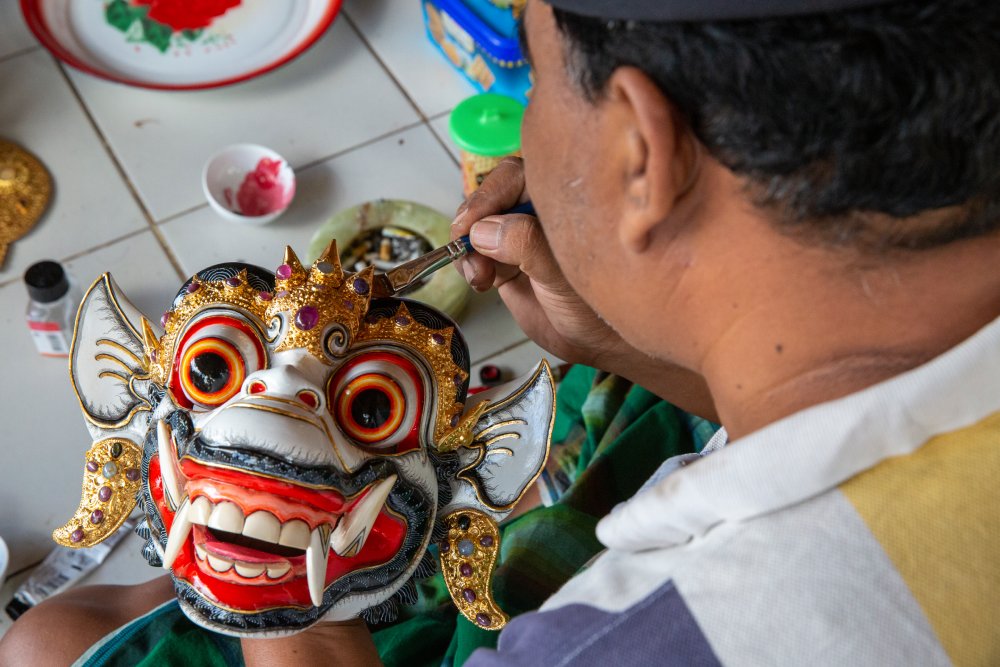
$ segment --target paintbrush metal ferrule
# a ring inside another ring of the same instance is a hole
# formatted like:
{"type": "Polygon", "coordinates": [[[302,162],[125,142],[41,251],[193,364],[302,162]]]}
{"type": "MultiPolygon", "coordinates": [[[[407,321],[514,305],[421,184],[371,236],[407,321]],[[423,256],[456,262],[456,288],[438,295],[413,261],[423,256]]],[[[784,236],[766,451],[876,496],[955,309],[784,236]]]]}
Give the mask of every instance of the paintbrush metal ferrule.
{"type": "Polygon", "coordinates": [[[402,264],[382,274],[376,274],[373,296],[378,297],[392,296],[415,284],[458,259],[473,251],[468,235],[464,236],[422,256],[402,264]]]}

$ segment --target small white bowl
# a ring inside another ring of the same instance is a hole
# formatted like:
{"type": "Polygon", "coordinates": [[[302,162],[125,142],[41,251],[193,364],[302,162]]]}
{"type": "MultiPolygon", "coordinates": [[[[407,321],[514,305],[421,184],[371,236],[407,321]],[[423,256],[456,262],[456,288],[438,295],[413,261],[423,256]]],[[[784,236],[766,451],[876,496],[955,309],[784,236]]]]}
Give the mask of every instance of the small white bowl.
{"type": "Polygon", "coordinates": [[[208,160],[203,171],[202,182],[204,193],[213,209],[223,218],[235,222],[263,225],[272,221],[287,209],[295,194],[296,181],[294,172],[286,160],[273,150],[255,144],[236,144],[225,148],[208,160]]]}

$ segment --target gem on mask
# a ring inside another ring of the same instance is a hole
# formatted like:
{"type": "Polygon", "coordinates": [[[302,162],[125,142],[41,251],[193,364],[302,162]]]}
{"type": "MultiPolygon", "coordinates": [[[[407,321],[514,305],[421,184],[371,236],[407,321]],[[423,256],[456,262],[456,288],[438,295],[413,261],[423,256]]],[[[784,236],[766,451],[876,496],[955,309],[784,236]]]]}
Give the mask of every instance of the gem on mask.
{"type": "Polygon", "coordinates": [[[492,536],[488,535],[483,535],[479,541],[481,546],[488,548],[493,546],[494,540],[492,536]]]}
{"type": "Polygon", "coordinates": [[[300,308],[297,312],[295,318],[295,323],[296,327],[304,331],[310,330],[317,325],[319,318],[319,314],[316,308],[309,305],[307,305],[300,308]]]}
{"type": "Polygon", "coordinates": [[[345,309],[350,312],[354,312],[355,305],[353,301],[346,299],[344,299],[342,303],[345,309]]]}
{"type": "Polygon", "coordinates": [[[442,345],[446,342],[444,336],[438,333],[432,333],[431,338],[432,342],[437,345],[442,345]]]}
{"type": "Polygon", "coordinates": [[[378,314],[372,313],[365,316],[365,321],[369,324],[377,324],[381,318],[378,314]]]}
{"type": "Polygon", "coordinates": [[[112,443],[110,453],[113,458],[118,458],[122,454],[123,448],[121,443],[116,441],[112,443]]]}
{"type": "Polygon", "coordinates": [[[234,276],[226,279],[226,284],[230,287],[238,287],[243,283],[239,277],[234,276]]]}
{"type": "Polygon", "coordinates": [[[352,288],[356,293],[360,295],[364,295],[368,294],[370,288],[368,282],[362,278],[358,277],[353,280],[352,284],[352,288]]]}
{"type": "Polygon", "coordinates": [[[334,268],[332,264],[328,262],[318,262],[316,265],[316,269],[323,274],[331,274],[334,272],[334,268]]]}
{"type": "Polygon", "coordinates": [[[107,486],[102,486],[98,492],[98,497],[102,502],[106,502],[110,499],[112,495],[112,491],[111,487],[107,486]]]}
{"type": "Polygon", "coordinates": [[[450,545],[447,541],[443,541],[440,545],[440,549],[441,553],[448,553],[450,550],[450,545]]]}
{"type": "Polygon", "coordinates": [[[450,425],[452,428],[457,427],[459,423],[461,418],[461,414],[456,414],[451,418],[450,425]]]}
{"type": "Polygon", "coordinates": [[[258,298],[263,301],[270,301],[273,299],[273,295],[269,292],[265,291],[258,292],[258,298]]]}
{"type": "Polygon", "coordinates": [[[464,382],[464,378],[459,374],[455,374],[453,378],[453,382],[456,387],[461,387],[464,382]]]}
{"type": "Polygon", "coordinates": [[[101,475],[107,479],[113,478],[118,472],[118,467],[116,463],[110,461],[103,465],[102,471],[101,475]]]}
{"type": "Polygon", "coordinates": [[[468,588],[463,588],[462,595],[466,602],[471,603],[475,602],[477,598],[476,593],[472,589],[468,588]]]}
{"type": "Polygon", "coordinates": [[[99,524],[103,522],[104,518],[104,513],[101,509],[97,509],[92,512],[90,516],[90,520],[92,524],[99,524]]]}
{"type": "Polygon", "coordinates": [[[125,475],[128,480],[134,482],[139,480],[140,476],[140,471],[136,468],[130,468],[125,471],[125,475]]]}
{"type": "Polygon", "coordinates": [[[276,277],[279,279],[285,280],[291,277],[292,273],[292,267],[287,264],[281,264],[277,269],[275,273],[276,277]]]}
{"type": "Polygon", "coordinates": [[[193,281],[187,285],[186,290],[188,294],[192,294],[196,292],[200,289],[201,285],[199,282],[195,282],[193,281]]]}
{"type": "Polygon", "coordinates": [[[150,351],[149,355],[150,359],[152,362],[156,362],[157,358],[157,351],[154,349],[150,351]]]}
{"type": "Polygon", "coordinates": [[[97,463],[94,461],[88,461],[86,465],[87,472],[88,471],[92,473],[97,471],[99,467],[97,463]]]}
{"type": "Polygon", "coordinates": [[[463,514],[458,517],[457,521],[458,527],[462,530],[468,530],[471,524],[471,520],[468,515],[463,514]]]}
{"type": "Polygon", "coordinates": [[[160,320],[161,326],[166,327],[170,317],[170,313],[169,311],[165,311],[161,316],[160,320]]]}
{"type": "Polygon", "coordinates": [[[75,529],[70,535],[70,540],[75,543],[83,540],[84,534],[83,530],[80,528],[75,529]]]}
{"type": "Polygon", "coordinates": [[[275,293],[275,297],[279,298],[283,298],[288,296],[289,292],[286,290],[279,290],[279,291],[275,293]]]}
{"type": "Polygon", "coordinates": [[[459,553],[464,556],[470,556],[474,553],[475,549],[474,544],[470,540],[466,539],[461,539],[457,544],[457,548],[459,553]]]}
{"type": "Polygon", "coordinates": [[[396,325],[401,326],[408,326],[410,323],[410,319],[404,316],[400,315],[395,317],[395,321],[396,325]]]}
{"type": "Polygon", "coordinates": [[[476,615],[476,620],[477,624],[483,627],[488,627],[491,625],[492,621],[489,615],[484,613],[480,613],[476,615]]]}
{"type": "Polygon", "coordinates": [[[473,569],[471,565],[467,562],[463,562],[460,566],[460,572],[463,577],[469,577],[473,574],[473,569]]]}

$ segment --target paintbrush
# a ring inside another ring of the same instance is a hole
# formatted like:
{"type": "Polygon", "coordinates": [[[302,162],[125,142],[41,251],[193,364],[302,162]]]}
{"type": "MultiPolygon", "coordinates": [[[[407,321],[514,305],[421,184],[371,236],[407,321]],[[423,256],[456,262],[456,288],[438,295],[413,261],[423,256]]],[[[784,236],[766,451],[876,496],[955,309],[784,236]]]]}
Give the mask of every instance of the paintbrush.
{"type": "MultiPolygon", "coordinates": [[[[466,255],[475,252],[467,235],[418,257],[404,263],[384,273],[376,274],[373,279],[373,290],[372,294],[374,298],[394,296],[417,284],[426,277],[466,255]]],[[[536,215],[531,202],[526,202],[504,212],[503,215],[519,213],[536,215]]]]}

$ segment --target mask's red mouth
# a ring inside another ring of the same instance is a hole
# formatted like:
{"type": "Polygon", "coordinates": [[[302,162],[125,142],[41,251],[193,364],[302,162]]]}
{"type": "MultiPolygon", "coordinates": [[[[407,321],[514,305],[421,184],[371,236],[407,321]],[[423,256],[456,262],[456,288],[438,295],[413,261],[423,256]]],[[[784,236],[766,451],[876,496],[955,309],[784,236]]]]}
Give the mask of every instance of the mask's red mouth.
{"type": "Polygon", "coordinates": [[[178,466],[181,503],[174,510],[163,491],[159,457],[150,460],[149,475],[150,491],[169,535],[163,558],[164,566],[215,603],[233,610],[255,612],[278,606],[321,606],[326,586],[348,572],[387,563],[401,548],[407,525],[384,506],[396,475],[378,481],[349,499],[333,489],[315,489],[238,470],[213,466],[186,458],[178,466]]]}

